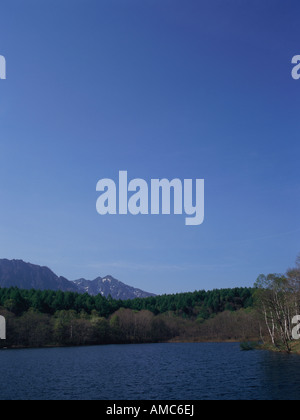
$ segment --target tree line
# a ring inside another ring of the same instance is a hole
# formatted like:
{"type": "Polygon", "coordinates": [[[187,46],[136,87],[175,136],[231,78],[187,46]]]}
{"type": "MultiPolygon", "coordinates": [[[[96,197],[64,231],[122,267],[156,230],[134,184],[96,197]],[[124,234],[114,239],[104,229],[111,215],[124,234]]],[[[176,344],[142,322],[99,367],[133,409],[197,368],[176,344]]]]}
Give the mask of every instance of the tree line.
{"type": "Polygon", "coordinates": [[[216,314],[226,310],[233,311],[243,308],[253,307],[253,295],[254,289],[250,288],[217,289],[210,291],[197,291],[190,293],[183,293],[143,298],[139,298],[123,301],[105,297],[100,294],[93,296],[86,293],[82,294],[74,292],[67,292],[47,290],[42,291],[33,289],[27,290],[14,287],[0,289],[0,306],[8,310],[18,316],[32,308],[41,313],[52,315],[61,310],[72,310],[78,313],[83,311],[90,315],[92,311],[97,311],[98,315],[106,318],[112,314],[120,308],[131,309],[136,311],[147,310],[157,315],[171,311],[178,315],[187,318],[195,318],[208,319],[212,314],[216,314]]]}
{"type": "MultiPolygon", "coordinates": [[[[105,297],[100,294],[96,296],[78,293],[47,290],[24,290],[14,287],[0,289],[0,314],[6,318],[7,330],[7,340],[0,340],[0,347],[19,347],[124,343],[138,343],[172,341],[222,341],[226,340],[245,341],[253,338],[280,350],[291,352],[295,329],[294,319],[300,319],[300,255],[294,268],[289,269],[285,274],[276,274],[260,275],[252,288],[217,289],[210,291],[199,291],[158,296],[123,301],[105,297]]],[[[295,327],[299,337],[300,323],[295,327]]]]}
{"type": "Polygon", "coordinates": [[[254,288],[246,288],[224,289],[209,291],[196,291],[192,293],[183,293],[122,301],[104,297],[100,295],[94,296],[78,293],[47,290],[24,290],[14,287],[0,289],[0,313],[7,319],[7,341],[0,340],[0,346],[32,347],[56,345],[70,345],[157,342],[173,340],[186,341],[247,339],[256,335],[258,322],[254,322],[253,301],[254,288]]]}

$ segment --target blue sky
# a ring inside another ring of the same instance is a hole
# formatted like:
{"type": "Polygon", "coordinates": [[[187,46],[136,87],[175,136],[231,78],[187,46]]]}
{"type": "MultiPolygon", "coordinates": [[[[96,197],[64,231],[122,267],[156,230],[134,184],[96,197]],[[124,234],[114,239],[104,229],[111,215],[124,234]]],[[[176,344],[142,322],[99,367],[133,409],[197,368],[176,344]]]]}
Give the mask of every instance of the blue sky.
{"type": "Polygon", "coordinates": [[[90,279],[109,274],[128,284],[155,293],[172,293],[214,288],[252,286],[260,273],[283,272],[293,264],[300,249],[299,117],[300,82],[291,79],[292,57],[300,52],[299,1],[195,0],[26,0],[6,0],[1,4],[0,25],[0,53],[7,59],[7,80],[0,81],[0,257],[21,259],[50,267],[55,273],[73,280],[82,277],[90,279]],[[154,178],[205,179],[205,223],[200,226],[185,226],[184,216],[100,216],[96,211],[96,182],[102,178],[118,179],[119,170],[127,170],[129,179],[141,178],[149,182],[154,178]]]}

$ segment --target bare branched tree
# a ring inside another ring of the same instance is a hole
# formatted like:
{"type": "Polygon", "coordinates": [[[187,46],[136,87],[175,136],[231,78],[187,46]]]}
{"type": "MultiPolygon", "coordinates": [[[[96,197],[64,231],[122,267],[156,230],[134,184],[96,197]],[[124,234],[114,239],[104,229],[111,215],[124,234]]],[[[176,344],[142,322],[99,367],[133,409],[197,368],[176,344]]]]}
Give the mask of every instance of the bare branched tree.
{"type": "Polygon", "coordinates": [[[287,352],[291,352],[292,331],[293,327],[292,320],[294,316],[300,314],[300,254],[296,262],[296,267],[288,270],[286,275],[276,274],[260,275],[255,284],[257,290],[255,295],[258,308],[265,322],[272,344],[279,348],[284,348],[287,352]]]}

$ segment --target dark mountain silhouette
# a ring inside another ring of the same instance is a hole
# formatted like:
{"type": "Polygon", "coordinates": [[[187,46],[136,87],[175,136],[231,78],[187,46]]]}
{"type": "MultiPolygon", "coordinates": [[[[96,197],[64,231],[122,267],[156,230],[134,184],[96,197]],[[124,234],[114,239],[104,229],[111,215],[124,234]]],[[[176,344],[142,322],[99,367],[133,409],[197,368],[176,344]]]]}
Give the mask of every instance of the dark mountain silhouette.
{"type": "Polygon", "coordinates": [[[92,281],[84,279],[80,279],[73,282],[63,277],[59,277],[48,268],[18,260],[0,259],[0,288],[17,287],[21,289],[53,290],[70,291],[80,293],[88,293],[92,295],[101,294],[106,297],[110,296],[115,299],[120,299],[124,300],[131,299],[138,297],[148,297],[154,295],[132,287],[125,284],[115,279],[111,276],[107,276],[103,278],[99,277],[92,281]]]}
{"type": "Polygon", "coordinates": [[[44,290],[48,289],[53,290],[72,291],[77,292],[78,288],[74,284],[63,277],[59,277],[52,272],[48,267],[44,267],[27,263],[21,260],[14,260],[0,259],[0,287],[3,288],[14,286],[23,289],[37,289],[44,290]]]}

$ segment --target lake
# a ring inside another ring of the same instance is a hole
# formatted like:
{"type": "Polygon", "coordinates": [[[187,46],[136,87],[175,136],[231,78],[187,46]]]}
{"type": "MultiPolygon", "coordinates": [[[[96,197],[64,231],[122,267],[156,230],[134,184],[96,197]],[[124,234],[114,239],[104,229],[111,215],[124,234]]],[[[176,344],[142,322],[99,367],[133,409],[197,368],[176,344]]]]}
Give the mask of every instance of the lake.
{"type": "Polygon", "coordinates": [[[170,343],[164,344],[118,345],[61,348],[36,349],[0,350],[0,370],[1,374],[0,399],[37,400],[182,400],[298,400],[300,396],[300,356],[274,353],[263,351],[241,351],[238,343],[170,343]]]}

